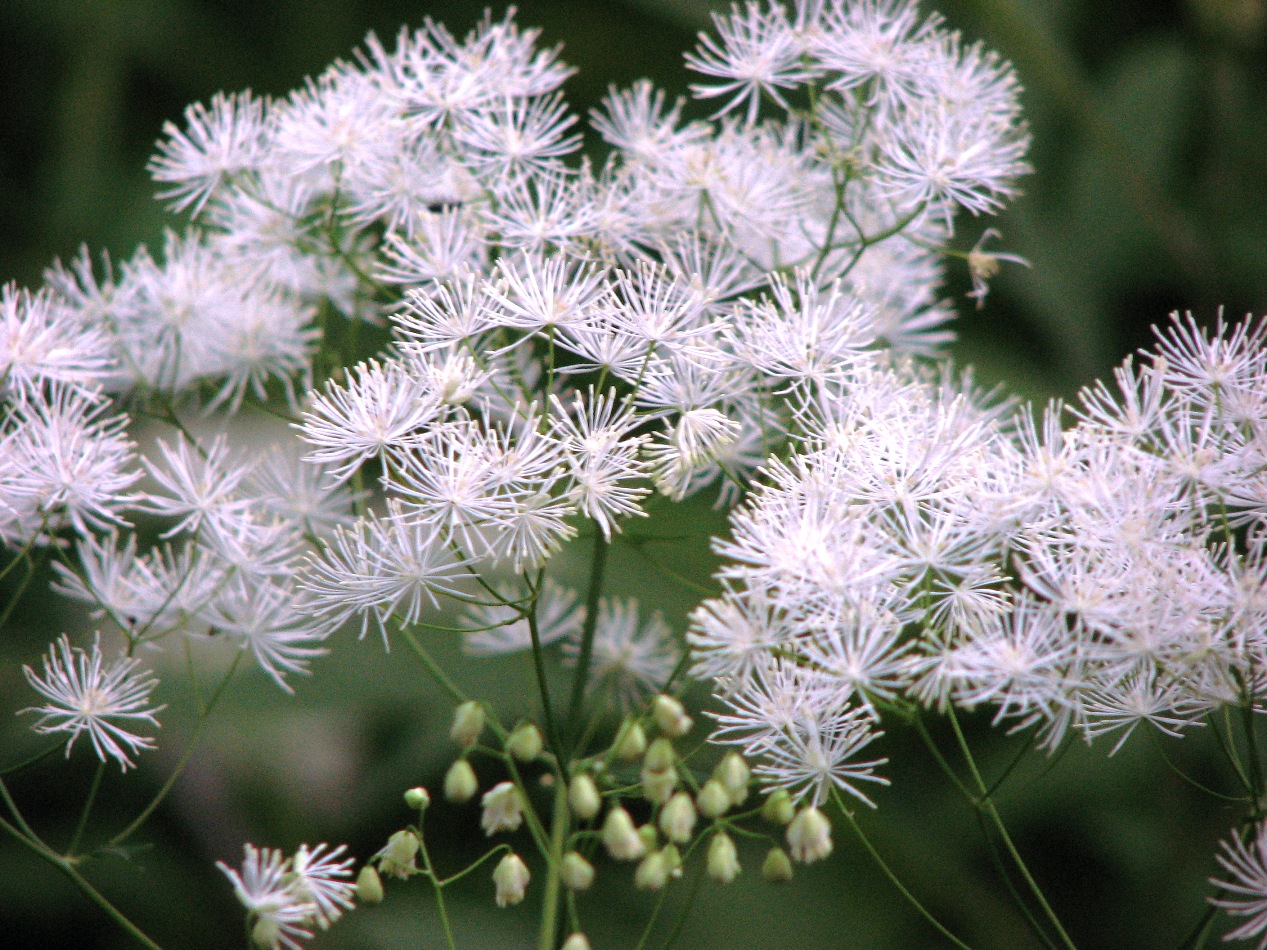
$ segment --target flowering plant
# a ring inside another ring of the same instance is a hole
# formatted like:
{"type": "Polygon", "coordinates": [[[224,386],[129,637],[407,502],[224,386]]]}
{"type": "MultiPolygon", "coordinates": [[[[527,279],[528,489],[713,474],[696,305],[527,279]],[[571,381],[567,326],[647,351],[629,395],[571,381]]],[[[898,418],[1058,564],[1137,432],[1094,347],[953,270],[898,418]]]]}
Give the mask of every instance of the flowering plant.
{"type": "Polygon", "coordinates": [[[157,741],[156,679],[141,658],[183,645],[200,722],[250,664],[287,692],[347,626],[411,655],[453,700],[452,761],[442,785],[449,803],[480,802],[487,837],[526,829],[529,858],[500,843],[451,875],[428,843],[429,790],[404,793],[415,818],[359,862],[342,846],[246,847],[241,867],[219,864],[246,911],[251,945],[292,950],[356,906],[385,899],[384,878],[426,881],[449,947],[458,946],[444,891],[488,863],[499,907],[539,894],[541,950],[588,948],[583,899],[602,856],[635,862],[634,887],[659,892],[693,868],[724,885],[741,873],[736,836],[764,841],[763,876],[777,882],[833,852],[832,814],[855,831],[880,869],[950,945],[968,945],[898,880],[857,819],[889,783],[879,745],[886,721],[917,730],[1004,856],[1004,879],[1042,944],[1075,946],[1009,833],[958,716],[979,706],[1047,751],[1114,733],[1113,752],[1141,725],[1174,735],[1235,709],[1242,735],[1227,738],[1246,816],[1224,847],[1213,905],[1249,918],[1232,936],[1264,932],[1262,776],[1253,742],[1263,647],[1264,327],[1249,322],[1208,332],[1176,319],[1152,353],[1066,407],[1041,412],[978,390],[947,361],[952,311],[940,290],[948,261],[965,262],[979,303],[1005,254],[951,249],[958,215],[994,213],[1015,193],[1029,143],[1011,67],[902,0],[803,0],[734,7],[686,58],[716,115],[693,122],[646,81],[612,93],[590,123],[610,149],[603,163],[568,161],[582,141],[559,91],[570,70],[509,15],[458,39],[435,22],[365,46],[284,100],[221,94],[168,126],[149,171],[189,227],[118,265],[88,254],[52,267],[38,292],[7,288],[0,299],[0,531],[7,573],[52,564],[58,592],[84,604],[104,629],[87,650],[62,637],[26,680],[46,701],[32,727],[61,741],[13,773],[88,738],[101,766],[71,845],[58,850],[30,825],[0,777],[7,835],[61,870],[144,947],[157,945],[84,878],[80,865],[131,840],[179,775],[119,834],[83,851],[90,804],[110,759],[125,771],[157,741]],[[729,533],[714,540],[721,583],[678,630],[655,605],[605,594],[610,549],[627,544],[672,579],[656,550],[662,508],[706,492],[729,513],[729,533]],[[473,656],[519,654],[532,670],[540,716],[512,723],[498,703],[469,693],[433,656],[436,637],[458,638],[473,656]],[[247,449],[249,414],[277,419],[266,453],[247,449]],[[944,716],[964,765],[953,766],[926,723],[944,716]],[[701,722],[683,702],[691,682],[713,694],[701,722]],[[579,587],[558,565],[585,559],[579,587]],[[166,429],[143,440],[142,418],[166,429]]]}

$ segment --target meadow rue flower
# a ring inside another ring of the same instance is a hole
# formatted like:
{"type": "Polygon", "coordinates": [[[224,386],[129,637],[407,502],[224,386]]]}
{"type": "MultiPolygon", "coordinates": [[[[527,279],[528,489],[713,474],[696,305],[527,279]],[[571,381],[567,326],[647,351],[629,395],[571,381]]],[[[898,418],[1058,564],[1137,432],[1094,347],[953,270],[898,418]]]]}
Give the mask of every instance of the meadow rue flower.
{"type": "Polygon", "coordinates": [[[478,780],[473,768],[466,759],[458,759],[450,766],[445,775],[443,788],[446,799],[451,802],[461,804],[470,800],[478,790],[478,780]]]}
{"type": "Polygon", "coordinates": [[[524,898],[527,886],[530,880],[530,872],[523,860],[512,852],[503,857],[494,869],[493,876],[497,906],[504,907],[520,903],[524,898]]]}
{"type": "Polygon", "coordinates": [[[519,791],[513,782],[503,781],[485,793],[481,800],[482,809],[481,826],[489,837],[500,831],[515,831],[523,821],[523,802],[519,791]]]}

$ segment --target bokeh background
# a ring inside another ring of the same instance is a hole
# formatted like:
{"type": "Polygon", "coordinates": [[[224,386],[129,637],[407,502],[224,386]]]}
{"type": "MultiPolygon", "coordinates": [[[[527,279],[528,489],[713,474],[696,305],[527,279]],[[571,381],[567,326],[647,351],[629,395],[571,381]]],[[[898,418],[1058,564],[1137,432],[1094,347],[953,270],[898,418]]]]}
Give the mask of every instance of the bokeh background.
{"type": "MultiPolygon", "coordinates": [[[[1030,398],[1068,397],[1151,339],[1150,325],[1186,309],[1204,323],[1267,308],[1267,0],[944,0],[937,8],[958,28],[1011,58],[1022,80],[1035,143],[1024,197],[991,224],[1004,234],[997,248],[1026,257],[1031,267],[1006,267],[980,312],[965,298],[967,274],[953,268],[948,292],[962,303],[956,360],[1030,398]]],[[[143,169],[164,122],[222,89],[283,95],[375,31],[385,37],[430,15],[462,33],[480,17],[484,2],[388,0],[0,0],[0,280],[36,287],[47,264],[86,245],[123,257],[181,223],[165,215],[143,169]]],[[[364,859],[407,819],[399,792],[418,783],[436,786],[447,763],[449,705],[402,655],[385,655],[380,642],[343,637],[291,698],[259,676],[240,678],[171,798],[136,840],[146,850],[96,865],[89,876],[165,948],[243,946],[240,911],[214,860],[238,861],[242,841],[292,849],[303,841],[345,841],[364,859]]],[[[1195,791],[1167,766],[1168,759],[1217,789],[1231,788],[1210,736],[1160,744],[1140,733],[1110,760],[1104,745],[1022,765],[1001,807],[1081,948],[1177,948],[1203,914],[1216,842],[1240,815],[1195,791]]],[[[837,828],[837,855],[779,890],[759,880],[760,851],[741,851],[747,873],[727,888],[705,885],[674,945],[684,948],[905,948],[941,945],[872,867],[846,828],[837,828]]],[[[899,730],[883,740],[893,783],[864,821],[907,884],[975,947],[1018,948],[1036,945],[1003,891],[977,827],[918,744],[899,730]]],[[[523,0],[519,15],[580,70],[566,87],[574,109],[582,114],[615,85],[646,76],[678,94],[692,81],[680,57],[707,23],[710,4],[696,0],[523,0]]],[[[120,949],[130,942],[52,871],[3,840],[0,844],[0,947],[120,949]]],[[[64,629],[83,635],[83,620],[51,597],[29,596],[0,635],[0,747],[17,759],[32,741],[14,712],[33,700],[20,672],[64,629]]],[[[355,913],[313,944],[320,949],[435,947],[439,929],[426,889],[394,886],[384,906],[355,913]]],[[[156,751],[126,783],[109,771],[96,817],[103,829],[116,830],[159,787],[191,735],[189,709],[173,698],[156,751]]],[[[94,768],[83,754],[20,776],[13,790],[52,842],[65,840],[94,768]]],[[[651,899],[632,890],[629,867],[604,873],[581,905],[595,948],[636,946],[651,899]]],[[[454,896],[460,943],[479,948],[531,945],[534,923],[530,905],[498,912],[482,871],[454,896]]],[[[625,550],[617,555],[608,592],[656,601],[679,630],[694,597],[625,550]]],[[[435,644],[470,691],[530,710],[533,690],[515,661],[469,662],[450,644],[435,644]]],[[[478,809],[437,805],[427,818],[435,849],[451,867],[479,853],[478,809]]],[[[703,505],[665,514],[701,536],[674,555],[673,569],[704,584],[715,566],[704,535],[725,521],[703,505]]],[[[976,722],[988,769],[1002,770],[1019,745],[976,722]]],[[[687,887],[678,886],[648,947],[666,946],[687,887]]],[[[964,219],[957,243],[968,249],[987,222],[964,219]]],[[[565,552],[562,573],[583,571],[580,556],[565,552]]]]}

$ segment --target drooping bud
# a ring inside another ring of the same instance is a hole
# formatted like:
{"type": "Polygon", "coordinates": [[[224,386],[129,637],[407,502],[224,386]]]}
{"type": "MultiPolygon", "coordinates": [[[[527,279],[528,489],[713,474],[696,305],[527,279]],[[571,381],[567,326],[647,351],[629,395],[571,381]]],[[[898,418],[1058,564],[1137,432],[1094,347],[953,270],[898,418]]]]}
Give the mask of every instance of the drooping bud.
{"type": "Polygon", "coordinates": [[[563,943],[561,950],[591,950],[591,945],[584,933],[577,932],[570,935],[563,943]]]}
{"type": "Polygon", "coordinates": [[[586,890],[592,885],[595,875],[595,870],[592,864],[576,851],[571,851],[563,856],[560,869],[560,878],[566,888],[573,891],[581,891],[586,890]]]}
{"type": "Polygon", "coordinates": [[[637,721],[630,719],[625,722],[620,731],[612,751],[617,758],[631,762],[636,761],[643,756],[647,748],[647,739],[644,727],[637,721]]]}
{"type": "Polygon", "coordinates": [[[659,731],[670,738],[676,738],[686,735],[690,730],[693,724],[693,720],[686,712],[681,702],[675,698],[662,694],[656,696],[652,703],[652,717],[659,731]]]}
{"type": "Polygon", "coordinates": [[[465,749],[475,744],[486,725],[487,716],[483,707],[477,701],[465,701],[456,708],[450,732],[451,739],[465,749]]]}
{"type": "Polygon", "coordinates": [[[417,873],[416,857],[420,848],[420,839],[413,831],[406,829],[392,834],[384,848],[374,856],[378,861],[378,868],[381,873],[404,879],[417,873]]]}
{"type": "Polygon", "coordinates": [[[809,863],[826,858],[832,852],[831,825],[827,818],[816,808],[811,806],[802,809],[788,826],[786,835],[792,857],[801,863],[809,863]]]}
{"type": "Polygon", "coordinates": [[[715,880],[723,884],[728,884],[738,875],[741,869],[738,861],[736,845],[731,837],[725,832],[715,834],[710,844],[707,856],[707,873],[715,880]]]}
{"type": "Polygon", "coordinates": [[[478,790],[478,780],[473,768],[466,759],[458,759],[450,767],[446,773],[444,781],[444,794],[446,799],[452,803],[461,804],[470,800],[478,790]]]}
{"type": "Polygon", "coordinates": [[[793,866],[787,854],[782,848],[775,847],[770,849],[762,865],[762,874],[765,880],[774,883],[780,883],[790,881],[793,876],[793,866]]]}
{"type": "Polygon", "coordinates": [[[721,782],[714,778],[707,781],[701,789],[696,800],[697,807],[700,813],[707,818],[714,819],[724,815],[732,806],[731,797],[721,782]]]}
{"type": "Polygon", "coordinates": [[[655,740],[647,749],[643,762],[643,773],[665,772],[674,767],[676,756],[671,741],[662,737],[655,740]]]}
{"type": "Polygon", "coordinates": [[[748,796],[751,777],[751,770],[741,755],[737,752],[731,751],[718,764],[714,771],[713,776],[728,792],[735,807],[741,806],[748,796]]]}
{"type": "Polygon", "coordinates": [[[570,808],[577,819],[587,821],[595,817],[601,809],[602,801],[599,791],[592,777],[583,773],[574,776],[569,786],[568,799],[570,808]]]}
{"type": "Polygon", "coordinates": [[[528,867],[518,855],[512,852],[504,856],[495,868],[492,876],[495,887],[496,901],[499,908],[520,903],[523,899],[531,876],[528,867]]]}
{"type": "Polygon", "coordinates": [[[363,904],[372,905],[381,903],[384,898],[384,890],[380,876],[374,867],[366,863],[361,869],[356,880],[355,888],[357,900],[363,904]]]}
{"type": "Polygon", "coordinates": [[[421,812],[426,810],[430,803],[430,795],[426,788],[420,786],[407,790],[404,794],[404,799],[408,807],[421,812]]]}
{"type": "Polygon", "coordinates": [[[786,789],[776,789],[766,800],[762,806],[761,815],[765,820],[778,825],[787,825],[792,821],[795,815],[795,807],[786,789]]]}
{"type": "Polygon", "coordinates": [[[635,886],[642,890],[660,890],[667,884],[671,871],[669,858],[663,850],[657,850],[646,855],[637,867],[634,877],[635,886]]]}
{"type": "Polygon", "coordinates": [[[628,812],[622,807],[617,806],[608,812],[602,831],[602,842],[615,860],[636,860],[646,853],[647,847],[638,833],[628,812]]]}
{"type": "Polygon", "coordinates": [[[499,831],[515,831],[523,821],[522,800],[519,791],[512,781],[503,781],[485,793],[481,800],[483,811],[481,825],[489,837],[499,831]]]}
{"type": "Polygon", "coordinates": [[[683,861],[680,852],[676,845],[670,843],[664,847],[663,852],[669,872],[671,878],[678,878],[682,877],[682,871],[683,861]]]}
{"type": "Polygon", "coordinates": [[[539,729],[533,724],[529,722],[521,722],[516,726],[507,739],[505,747],[506,751],[519,761],[526,763],[532,762],[540,755],[544,748],[544,739],[539,729]]]}
{"type": "Polygon", "coordinates": [[[669,800],[678,784],[679,778],[676,768],[670,767],[669,769],[659,772],[649,772],[644,769],[641,780],[644,796],[651,802],[655,804],[664,804],[669,800]]]}
{"type": "Polygon", "coordinates": [[[654,825],[648,823],[638,827],[637,832],[643,843],[648,851],[655,849],[658,844],[659,837],[656,829],[654,825]]]}
{"type": "Polygon", "coordinates": [[[669,841],[679,844],[684,844],[690,841],[697,818],[696,810],[690,795],[684,792],[678,792],[672,796],[660,813],[660,827],[669,841]]]}

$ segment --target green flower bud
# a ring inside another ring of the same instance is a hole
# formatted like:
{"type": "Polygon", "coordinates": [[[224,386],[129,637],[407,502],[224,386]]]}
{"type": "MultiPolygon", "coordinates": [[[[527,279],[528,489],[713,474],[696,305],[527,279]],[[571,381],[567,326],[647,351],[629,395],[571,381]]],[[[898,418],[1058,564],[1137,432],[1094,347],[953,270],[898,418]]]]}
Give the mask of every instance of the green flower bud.
{"type": "Polygon", "coordinates": [[[364,864],[361,869],[356,880],[355,889],[357,899],[361,904],[372,905],[381,903],[384,898],[384,890],[380,876],[373,866],[369,864],[364,864]]]}
{"type": "Polygon", "coordinates": [[[506,751],[519,761],[529,763],[533,761],[540,755],[544,748],[544,740],[540,731],[534,724],[527,722],[521,722],[516,726],[507,739],[505,747],[506,751]]]}
{"type": "Polygon", "coordinates": [[[591,950],[591,945],[587,938],[583,933],[578,932],[570,935],[563,943],[561,950],[591,950]]]}
{"type": "Polygon", "coordinates": [[[638,889],[654,891],[662,889],[668,882],[671,871],[669,860],[664,851],[658,850],[650,853],[642,860],[635,871],[634,880],[635,885],[638,889]]]}
{"type": "Polygon", "coordinates": [[[677,756],[670,740],[662,737],[657,739],[648,747],[643,762],[643,772],[666,772],[673,767],[677,756]]]}
{"type": "Polygon", "coordinates": [[[635,860],[643,856],[647,850],[647,846],[639,835],[628,812],[622,807],[617,806],[609,811],[605,820],[602,831],[602,842],[615,860],[635,860]]]}
{"type": "Polygon", "coordinates": [[[793,866],[786,852],[782,848],[774,847],[769,851],[762,865],[762,874],[765,880],[774,883],[780,883],[790,881],[793,876],[793,866]]]}
{"type": "Polygon", "coordinates": [[[786,835],[792,857],[801,863],[809,863],[826,858],[832,852],[831,826],[829,821],[816,807],[806,807],[800,811],[788,826],[786,835]]]}
{"type": "Polygon", "coordinates": [[[602,803],[601,797],[593,778],[586,774],[579,774],[574,776],[569,786],[568,800],[572,811],[576,818],[582,821],[587,821],[594,818],[600,811],[602,803]]]}
{"type": "Polygon", "coordinates": [[[595,870],[592,864],[576,851],[571,851],[563,856],[560,869],[560,877],[565,887],[573,891],[581,891],[586,890],[592,885],[595,875],[595,870]]]}
{"type": "Polygon", "coordinates": [[[639,722],[629,719],[622,726],[612,750],[613,754],[619,759],[631,762],[636,761],[643,756],[647,748],[647,739],[645,730],[639,722]]]}
{"type": "Polygon", "coordinates": [[[404,794],[404,799],[408,807],[420,811],[425,811],[431,801],[429,793],[426,788],[420,786],[407,790],[404,794]]]}
{"type": "Polygon", "coordinates": [[[764,802],[761,811],[761,815],[765,820],[778,825],[787,825],[792,821],[795,815],[795,807],[788,792],[784,789],[776,789],[764,802]]]}
{"type": "Polygon", "coordinates": [[[251,929],[251,941],[257,947],[270,949],[280,946],[283,935],[281,923],[276,917],[268,915],[261,915],[251,929]]]}
{"type": "Polygon", "coordinates": [[[690,795],[684,792],[678,792],[672,796],[660,813],[660,827],[669,841],[679,844],[684,844],[690,841],[697,818],[696,810],[690,795]]]}
{"type": "Polygon", "coordinates": [[[671,878],[680,878],[682,875],[682,870],[683,862],[679,851],[676,845],[670,843],[664,847],[663,852],[669,872],[671,878]]]}
{"type": "Polygon", "coordinates": [[[528,867],[518,855],[512,852],[504,856],[495,868],[492,876],[495,887],[496,902],[500,908],[520,903],[523,899],[531,876],[528,867]]]}
{"type": "Polygon", "coordinates": [[[478,792],[478,779],[470,763],[465,759],[458,759],[450,767],[446,773],[444,781],[444,796],[450,802],[460,804],[468,802],[478,792]]]}
{"type": "Polygon", "coordinates": [[[696,802],[699,812],[707,818],[714,819],[724,815],[732,806],[732,798],[720,781],[714,778],[707,781],[698,794],[696,802]]]}
{"type": "Polygon", "coordinates": [[[747,799],[751,777],[751,770],[744,759],[739,753],[732,751],[725,756],[718,764],[713,773],[713,778],[719,781],[729,794],[733,804],[736,808],[747,799]]]}
{"type": "Polygon", "coordinates": [[[463,748],[467,748],[476,743],[486,724],[487,718],[484,708],[477,701],[468,701],[462,703],[456,708],[450,734],[453,741],[463,748]]]}
{"type": "Polygon", "coordinates": [[[720,832],[714,835],[708,850],[706,868],[710,877],[722,884],[728,884],[738,875],[741,869],[738,859],[736,846],[732,838],[724,832],[720,832]]]}
{"type": "Polygon", "coordinates": [[[659,731],[670,738],[676,738],[686,735],[690,730],[693,724],[693,720],[686,712],[681,702],[673,697],[661,694],[655,697],[652,703],[652,717],[659,731]]]}
{"type": "Polygon", "coordinates": [[[416,857],[420,848],[420,838],[412,831],[407,829],[393,833],[382,850],[375,855],[380,872],[402,879],[407,878],[417,872],[416,857]]]}
{"type": "Polygon", "coordinates": [[[663,804],[667,802],[678,785],[679,777],[676,769],[671,766],[668,770],[660,772],[648,772],[645,768],[640,778],[644,796],[654,804],[663,804]]]}
{"type": "Polygon", "coordinates": [[[648,823],[638,827],[637,833],[648,851],[655,849],[658,843],[658,834],[656,828],[652,825],[648,823]]]}

